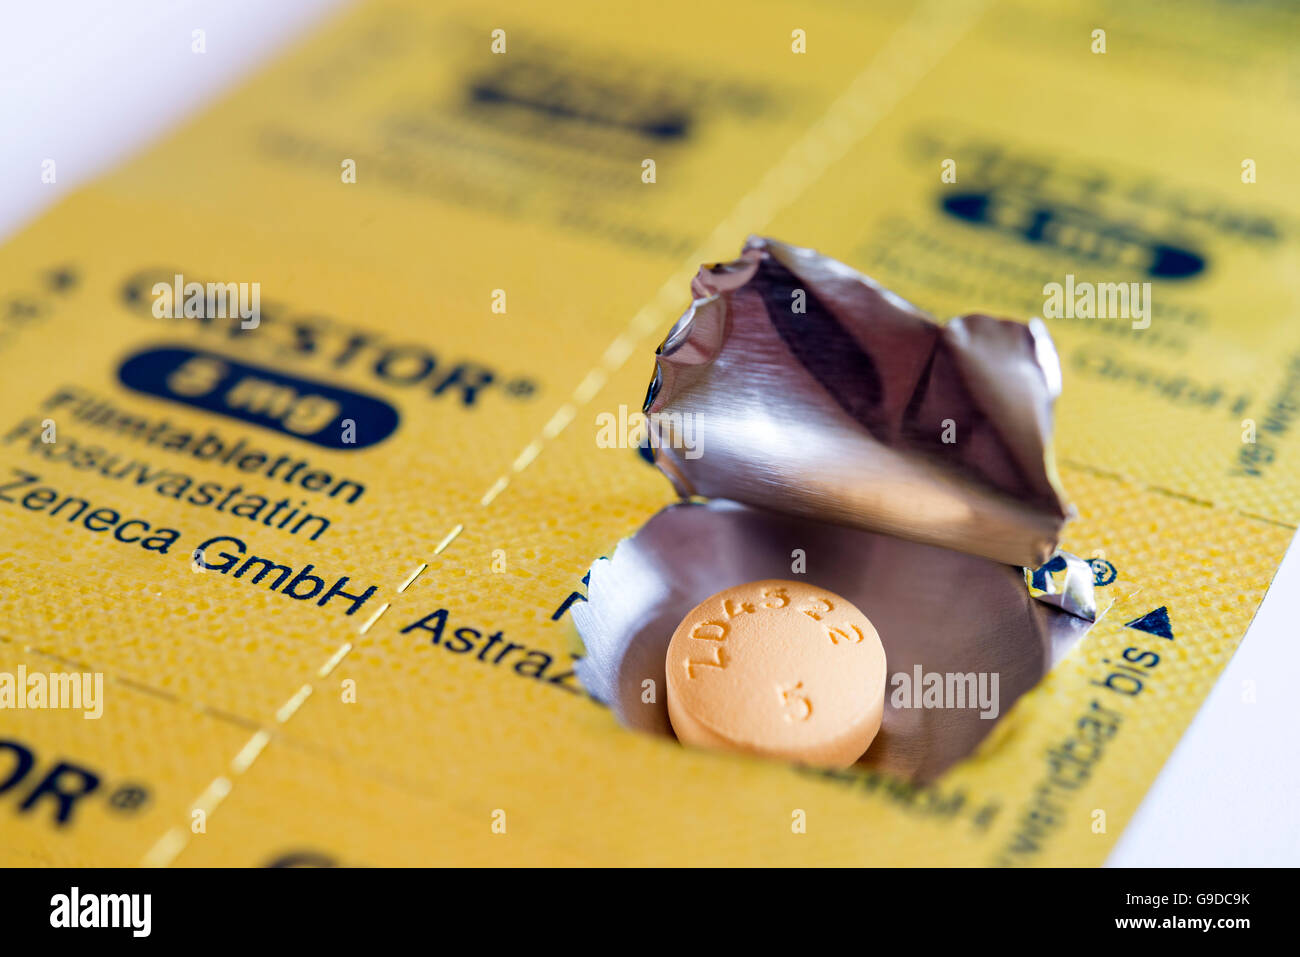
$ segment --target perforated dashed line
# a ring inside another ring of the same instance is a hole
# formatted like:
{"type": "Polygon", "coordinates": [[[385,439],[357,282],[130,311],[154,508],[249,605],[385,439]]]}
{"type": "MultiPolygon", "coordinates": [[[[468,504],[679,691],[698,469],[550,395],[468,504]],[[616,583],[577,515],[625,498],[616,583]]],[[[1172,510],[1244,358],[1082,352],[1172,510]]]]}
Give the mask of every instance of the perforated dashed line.
{"type": "Polygon", "coordinates": [[[282,724],[286,723],[298,710],[311,694],[313,690],[311,684],[305,684],[287,701],[276,711],[276,720],[282,724]]]}
{"type": "Polygon", "coordinates": [[[318,678],[327,678],[352,649],[353,645],[349,642],[345,642],[317,671],[318,678]]]}
{"type": "Polygon", "coordinates": [[[421,563],[411,574],[398,588],[398,594],[403,593],[428,567],[428,563],[421,563]]]}
{"type": "Polygon", "coordinates": [[[572,403],[567,403],[558,409],[543,429],[543,436],[548,440],[553,438],[566,428],[576,415],[577,409],[572,403]]]}
{"type": "Polygon", "coordinates": [[[385,602],[366,620],[359,630],[359,634],[365,635],[369,630],[388,609],[391,603],[385,602]]]}
{"type": "Polygon", "coordinates": [[[459,535],[464,530],[464,524],[462,523],[456,525],[436,547],[433,554],[436,556],[441,554],[459,535]]]}
{"type": "MultiPolygon", "coordinates": [[[[141,867],[161,867],[170,864],[183,850],[188,843],[188,833],[180,827],[172,827],[152,847],[141,861],[141,867]]],[[[197,798],[194,806],[197,808],[197,798]]]]}
{"type": "MultiPolygon", "coordinates": [[[[195,812],[202,812],[205,830],[206,821],[233,790],[235,781],[252,766],[271,740],[271,732],[265,728],[259,728],[231,759],[228,765],[228,774],[217,775],[190,804],[190,818],[193,822],[195,812]]],[[[160,867],[170,865],[188,845],[194,831],[176,824],[168,830],[146,853],[140,862],[142,867],[160,867]]],[[[311,687],[305,684],[276,711],[277,723],[283,724],[292,716],[311,693],[311,687]]]]}
{"type": "Polygon", "coordinates": [[[264,729],[259,729],[237,754],[231,763],[232,770],[236,773],[243,773],[262,752],[270,740],[270,734],[264,729]]]}
{"type": "Polygon", "coordinates": [[[481,507],[486,507],[509,485],[509,479],[505,476],[501,476],[496,481],[481,498],[479,503],[481,507]]]}
{"type": "MultiPolygon", "coordinates": [[[[191,820],[195,811],[202,811],[205,821],[233,789],[234,781],[255,763],[272,739],[271,731],[260,726],[229,763],[229,775],[218,775],[190,805],[191,820]]],[[[178,825],[169,829],[146,853],[140,864],[146,867],[170,866],[188,845],[193,831],[178,825]]],[[[312,684],[304,684],[275,711],[276,724],[283,726],[297,713],[313,692],[312,684]]],[[[343,642],[316,671],[318,678],[324,678],[333,672],[353,649],[352,642],[343,642]]],[[[429,566],[422,562],[396,590],[403,593],[429,566]]],[[[364,635],[391,605],[385,602],[361,628],[360,633],[364,635]]],[[[445,549],[464,527],[458,524],[435,549],[435,555],[445,549]]]]}

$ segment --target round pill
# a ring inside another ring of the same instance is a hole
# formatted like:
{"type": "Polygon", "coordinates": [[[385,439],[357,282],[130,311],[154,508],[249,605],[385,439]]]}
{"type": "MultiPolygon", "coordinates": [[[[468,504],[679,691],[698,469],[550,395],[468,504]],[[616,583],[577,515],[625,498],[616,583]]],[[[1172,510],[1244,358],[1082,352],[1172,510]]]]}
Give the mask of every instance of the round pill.
{"type": "Polygon", "coordinates": [[[723,590],[696,606],[677,627],[669,645],[666,662],[668,712],[674,731],[684,744],[778,757],[821,767],[848,767],[866,751],[880,728],[887,675],[884,649],[870,620],[845,598],[807,583],[764,579],[723,590]]]}

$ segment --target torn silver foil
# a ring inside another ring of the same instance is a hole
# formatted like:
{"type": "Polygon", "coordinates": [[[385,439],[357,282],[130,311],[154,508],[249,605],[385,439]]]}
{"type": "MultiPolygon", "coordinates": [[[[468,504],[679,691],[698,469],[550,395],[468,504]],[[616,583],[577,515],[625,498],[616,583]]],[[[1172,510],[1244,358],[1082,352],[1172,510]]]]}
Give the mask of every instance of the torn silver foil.
{"type": "Polygon", "coordinates": [[[952,548],[1011,564],[1035,567],[1051,556],[1070,511],[1055,475],[1050,442],[1052,404],[1060,389],[1059,361],[1045,327],[971,314],[941,324],[856,271],[817,252],[753,237],[735,262],[701,268],[692,285],[695,300],[661,345],[645,406],[656,463],[684,497],[720,498],[952,548]]]}
{"type": "Polygon", "coordinates": [[[943,325],[846,266],[810,250],[752,237],[736,262],[701,268],[691,287],[696,300],[661,345],[644,407],[655,461],[683,498],[709,498],[665,507],[590,569],[587,600],[571,610],[586,651],[577,672],[586,689],[630,728],[672,736],[663,690],[666,651],[675,627],[692,607],[724,588],[762,579],[803,577],[847,598],[870,618],[884,644],[889,677],[882,730],[860,762],[915,781],[928,781],[971,753],[1006,712],[1082,637],[1096,617],[1092,569],[1088,562],[1055,549],[1070,515],[1050,458],[1051,406],[1060,390],[1059,363],[1045,327],[970,314],[943,325]],[[997,716],[975,708],[920,708],[893,700],[894,677],[933,674],[998,676],[997,716]],[[647,678],[660,693],[646,695],[647,678]]]}
{"type": "Polygon", "coordinates": [[[1097,612],[1094,587],[1095,575],[1092,564],[1077,556],[1058,550],[1049,560],[1037,569],[1024,568],[1023,572],[1026,586],[1031,596],[1042,603],[1058,608],[1071,615],[1089,622],[1095,621],[1097,612]]]}

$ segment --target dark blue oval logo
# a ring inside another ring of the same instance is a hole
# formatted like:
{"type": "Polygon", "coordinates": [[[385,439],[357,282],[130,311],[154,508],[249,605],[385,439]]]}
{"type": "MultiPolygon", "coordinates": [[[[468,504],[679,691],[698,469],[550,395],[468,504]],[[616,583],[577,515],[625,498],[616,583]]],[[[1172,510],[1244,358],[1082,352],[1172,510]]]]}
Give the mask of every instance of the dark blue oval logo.
{"type": "Polygon", "coordinates": [[[123,385],[135,391],[258,426],[329,449],[349,450],[370,447],[394,433],[400,419],[397,410],[382,400],[301,377],[295,377],[213,353],[181,347],[163,347],[137,353],[121,364],[118,374],[123,385]]]}
{"type": "Polygon", "coordinates": [[[1193,251],[1151,236],[1128,224],[1107,221],[1085,210],[1072,207],[1051,205],[1034,197],[1006,189],[1000,190],[944,195],[940,207],[949,215],[975,225],[992,228],[1027,242],[1054,247],[1061,251],[1090,260],[1119,265],[1121,252],[1135,253],[1149,277],[1159,279],[1183,279],[1201,273],[1207,265],[1204,257],[1193,251]]]}

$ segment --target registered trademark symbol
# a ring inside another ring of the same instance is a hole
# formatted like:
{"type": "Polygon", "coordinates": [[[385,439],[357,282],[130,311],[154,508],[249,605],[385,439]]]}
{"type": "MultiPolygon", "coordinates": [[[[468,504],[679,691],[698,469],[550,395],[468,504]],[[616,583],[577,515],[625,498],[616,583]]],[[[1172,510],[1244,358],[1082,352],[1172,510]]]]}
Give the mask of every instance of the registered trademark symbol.
{"type": "Polygon", "coordinates": [[[1105,586],[1110,584],[1117,578],[1117,570],[1113,564],[1103,559],[1095,558],[1089,561],[1094,577],[1094,586],[1105,586]]]}
{"type": "Polygon", "coordinates": [[[507,393],[517,398],[530,398],[537,390],[537,386],[532,380],[526,379],[516,379],[505,384],[504,388],[507,393]]]}
{"type": "Polygon", "coordinates": [[[48,287],[53,291],[62,293],[74,288],[80,279],[74,268],[67,266],[60,266],[48,271],[46,277],[48,287]]]}
{"type": "Polygon", "coordinates": [[[119,787],[108,796],[108,804],[122,813],[132,813],[138,810],[148,803],[149,793],[142,785],[128,784],[119,787]]]}
{"type": "Polygon", "coordinates": [[[41,317],[43,310],[41,304],[29,299],[23,299],[15,297],[0,307],[5,320],[16,324],[41,317]]]}

